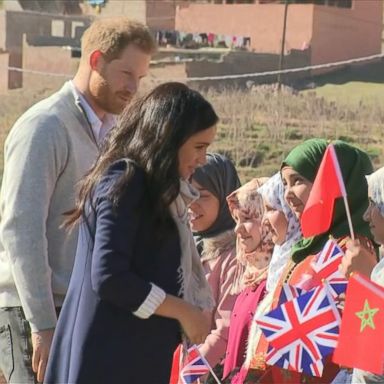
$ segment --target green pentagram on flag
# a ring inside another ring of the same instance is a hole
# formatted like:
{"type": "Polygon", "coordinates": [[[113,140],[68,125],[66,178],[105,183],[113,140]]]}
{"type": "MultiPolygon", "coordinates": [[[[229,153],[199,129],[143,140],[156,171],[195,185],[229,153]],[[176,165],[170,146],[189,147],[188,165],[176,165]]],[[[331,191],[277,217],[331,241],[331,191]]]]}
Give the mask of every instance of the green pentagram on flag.
{"type": "Polygon", "coordinates": [[[371,329],[375,329],[375,325],[374,322],[373,317],[379,310],[379,308],[370,308],[369,304],[367,299],[365,299],[364,306],[363,310],[355,313],[357,317],[361,319],[360,332],[362,332],[367,326],[373,328],[371,329]]]}

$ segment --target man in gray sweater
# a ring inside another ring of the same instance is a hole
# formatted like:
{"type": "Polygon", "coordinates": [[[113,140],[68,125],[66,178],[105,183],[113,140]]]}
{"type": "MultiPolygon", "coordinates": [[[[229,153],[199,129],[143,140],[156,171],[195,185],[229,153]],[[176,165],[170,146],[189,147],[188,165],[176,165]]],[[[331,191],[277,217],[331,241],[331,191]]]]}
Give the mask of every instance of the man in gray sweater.
{"type": "Polygon", "coordinates": [[[50,346],[59,311],[66,293],[73,265],[77,241],[77,231],[68,234],[61,226],[67,212],[74,208],[76,193],[75,186],[97,158],[99,146],[105,134],[115,124],[115,116],[121,112],[137,91],[140,81],[147,73],[151,56],[155,49],[155,43],[148,29],[143,25],[123,17],[95,20],[82,37],[82,56],[78,70],[73,80],[68,82],[56,93],[32,107],[20,117],[13,127],[5,143],[5,166],[0,201],[0,369],[9,383],[33,383],[43,381],[50,346]]]}

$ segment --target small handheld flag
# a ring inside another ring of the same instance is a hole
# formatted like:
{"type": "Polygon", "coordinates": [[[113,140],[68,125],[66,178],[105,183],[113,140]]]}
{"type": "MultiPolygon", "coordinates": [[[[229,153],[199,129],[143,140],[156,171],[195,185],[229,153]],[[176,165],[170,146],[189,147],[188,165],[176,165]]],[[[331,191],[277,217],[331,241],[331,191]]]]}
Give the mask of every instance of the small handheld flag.
{"type": "Polygon", "coordinates": [[[312,187],[309,197],[301,217],[301,228],[304,237],[311,237],[326,232],[330,227],[332,220],[335,200],[340,197],[343,197],[352,240],[354,236],[345,187],[342,175],[334,146],[330,143],[325,152],[312,187]]]}
{"type": "Polygon", "coordinates": [[[200,353],[197,346],[193,344],[193,346],[189,348],[184,365],[180,372],[180,377],[183,384],[192,384],[202,376],[210,372],[218,384],[221,384],[219,380],[206,360],[200,353]]]}
{"type": "Polygon", "coordinates": [[[357,368],[378,374],[384,374],[384,288],[378,285],[360,274],[354,273],[350,277],[347,289],[343,316],[340,331],[340,335],[337,347],[333,356],[333,361],[344,366],[357,368]]]}
{"type": "Polygon", "coordinates": [[[344,252],[336,241],[331,237],[326,243],[322,250],[311,264],[314,274],[312,280],[312,284],[319,285],[326,280],[329,284],[328,287],[333,298],[335,298],[346,291],[347,281],[344,276],[339,270],[339,266],[344,255],[344,252]]]}
{"type": "Polygon", "coordinates": [[[288,369],[307,373],[314,376],[321,376],[323,369],[322,359],[332,352],[336,345],[339,330],[340,316],[333,300],[329,294],[326,286],[321,286],[281,305],[267,314],[255,319],[272,347],[267,353],[267,363],[271,365],[278,365],[288,369]]]}

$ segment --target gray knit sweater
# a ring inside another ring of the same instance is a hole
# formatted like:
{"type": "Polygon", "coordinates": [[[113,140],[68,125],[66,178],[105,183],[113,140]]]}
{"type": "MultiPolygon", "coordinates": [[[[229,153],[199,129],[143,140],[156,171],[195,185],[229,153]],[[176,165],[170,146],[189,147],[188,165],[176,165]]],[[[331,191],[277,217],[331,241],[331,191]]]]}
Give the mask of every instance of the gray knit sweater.
{"type": "Polygon", "coordinates": [[[70,84],[66,83],[61,90],[32,107],[20,117],[13,127],[5,143],[5,167],[0,198],[0,307],[22,306],[26,317],[33,331],[51,328],[56,324],[55,306],[61,306],[68,285],[73,265],[77,240],[77,230],[69,234],[60,226],[64,218],[63,214],[73,208],[75,203],[75,185],[90,167],[98,155],[98,148],[89,125],[72,91],[70,84]]]}

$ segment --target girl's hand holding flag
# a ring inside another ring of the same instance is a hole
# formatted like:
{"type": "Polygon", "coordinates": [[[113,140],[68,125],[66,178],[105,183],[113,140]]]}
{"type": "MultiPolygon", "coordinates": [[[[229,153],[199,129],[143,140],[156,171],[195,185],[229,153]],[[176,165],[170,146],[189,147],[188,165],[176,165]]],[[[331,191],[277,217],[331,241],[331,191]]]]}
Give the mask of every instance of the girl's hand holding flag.
{"type": "Polygon", "coordinates": [[[197,345],[195,344],[186,350],[185,345],[180,344],[174,354],[172,370],[169,384],[199,384],[202,377],[206,377],[210,372],[217,384],[221,384],[220,379],[216,375],[208,362],[200,353],[197,345]]]}
{"type": "Polygon", "coordinates": [[[368,242],[362,243],[360,239],[357,238],[353,240],[349,239],[346,244],[346,249],[344,257],[342,259],[340,266],[340,271],[348,278],[352,272],[357,271],[361,274],[367,276],[365,277],[370,277],[372,271],[377,262],[375,254],[372,250],[372,245],[368,242]]]}

